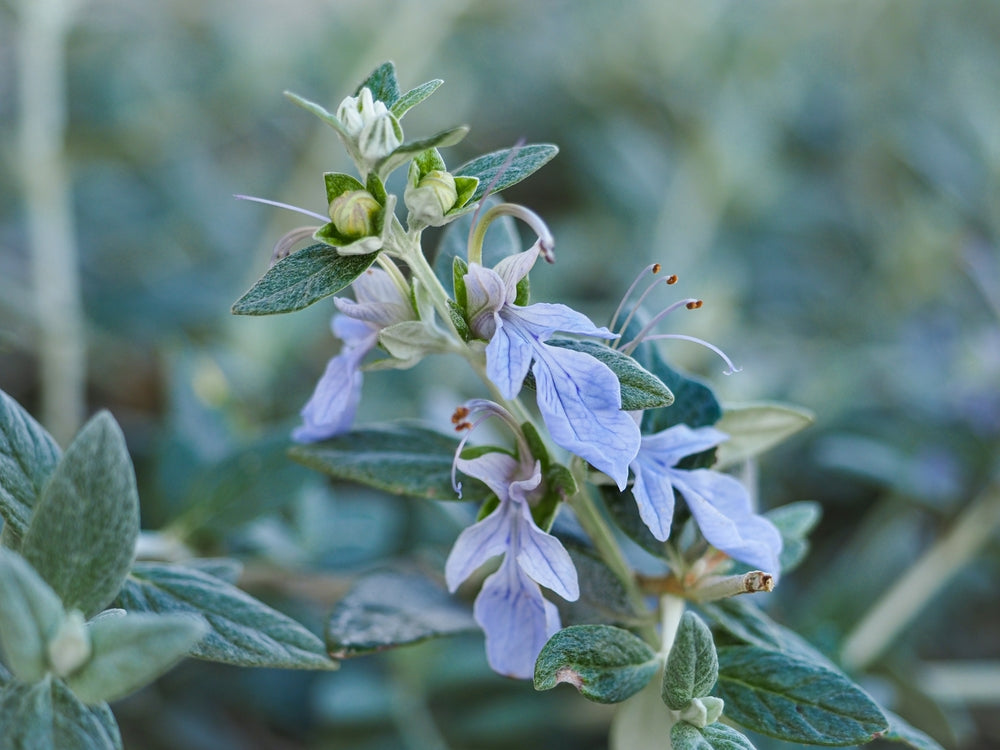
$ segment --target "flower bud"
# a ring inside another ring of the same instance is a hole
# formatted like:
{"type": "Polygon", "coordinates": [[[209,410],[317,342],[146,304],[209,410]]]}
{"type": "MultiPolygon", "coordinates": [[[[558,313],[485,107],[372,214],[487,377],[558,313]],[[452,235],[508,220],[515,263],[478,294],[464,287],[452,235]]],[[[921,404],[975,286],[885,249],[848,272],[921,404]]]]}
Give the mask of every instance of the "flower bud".
{"type": "Polygon", "coordinates": [[[432,226],[439,225],[444,216],[456,203],[457,193],[455,179],[448,171],[432,170],[423,177],[416,186],[408,185],[404,194],[404,201],[410,213],[411,221],[417,221],[432,226]]]}
{"type": "Polygon", "coordinates": [[[357,137],[358,149],[363,159],[373,164],[392,152],[402,143],[396,132],[396,125],[391,115],[386,111],[383,115],[367,121],[357,137]]]}
{"type": "Polygon", "coordinates": [[[377,231],[376,220],[383,208],[370,193],[364,190],[352,190],[344,193],[333,200],[329,207],[329,214],[335,228],[343,237],[353,240],[373,235],[377,231]]]}
{"type": "Polygon", "coordinates": [[[47,646],[48,658],[52,670],[58,677],[66,677],[80,668],[91,658],[91,645],[84,618],[81,612],[77,610],[71,610],[47,646]]]}

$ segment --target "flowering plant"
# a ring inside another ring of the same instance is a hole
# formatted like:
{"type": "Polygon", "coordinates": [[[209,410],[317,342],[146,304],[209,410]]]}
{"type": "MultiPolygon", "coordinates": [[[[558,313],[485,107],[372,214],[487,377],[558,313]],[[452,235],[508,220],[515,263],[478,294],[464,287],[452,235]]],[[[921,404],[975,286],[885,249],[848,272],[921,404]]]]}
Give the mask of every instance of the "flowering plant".
{"type": "Polygon", "coordinates": [[[338,659],[480,628],[492,670],[546,690],[567,682],[591,701],[622,704],[610,731],[614,748],[751,748],[741,729],[804,744],[853,745],[884,736],[922,748],[934,743],[886,711],[825,657],[742,595],[763,595],[800,562],[819,512],[813,503],[800,503],[763,513],[740,467],[810,422],[801,410],[767,403],[723,409],[710,387],[669,367],[660,348],[662,340],[693,340],[718,353],[731,373],[736,368],[719,348],[684,334],[656,332],[669,312],[702,307],[700,299],[682,298],[647,319],[643,308],[653,293],[678,281],[655,265],[642,270],[606,327],[563,304],[530,300],[529,277],[539,260],[555,263],[555,240],[537,213],[496,197],[557,155],[552,144],[514,145],[449,169],[439,150],[460,142],[468,128],[458,127],[408,142],[401,124],[405,114],[439,88],[435,80],[403,93],[391,62],[378,67],[333,113],[295,95],[289,97],[335,129],[358,172],[324,174],[326,214],[252,198],[311,216],[319,222],[278,239],[271,268],[232,307],[237,315],[290,313],[332,297],[334,335],[342,341],[301,412],[289,455],[314,470],[402,496],[478,506],[457,537],[438,578],[382,570],[360,579],[330,615],[325,644],[300,625],[237,590],[224,563],[133,560],[138,528],[136,486],[118,429],[108,414],[94,419],[65,455],[14,402],[4,399],[0,507],[5,521],[0,563],[0,717],[32,715],[14,730],[27,739],[45,721],[58,727],[58,747],[118,747],[117,730],[106,704],[153,678],[185,654],[248,666],[332,668],[338,659]],[[482,396],[456,404],[451,420],[460,438],[411,422],[355,426],[368,371],[409,368],[435,354],[461,359],[481,382],[482,396]],[[511,231],[487,244],[487,229],[521,220],[538,239],[525,250],[511,231]],[[503,427],[492,443],[469,445],[486,419],[503,427]],[[442,249],[432,255],[422,241],[427,227],[445,227],[442,249]],[[408,166],[402,201],[385,187],[391,172],[408,166]],[[378,576],[382,597],[366,583],[378,576]],[[46,540],[69,537],[68,549],[46,540]]]}

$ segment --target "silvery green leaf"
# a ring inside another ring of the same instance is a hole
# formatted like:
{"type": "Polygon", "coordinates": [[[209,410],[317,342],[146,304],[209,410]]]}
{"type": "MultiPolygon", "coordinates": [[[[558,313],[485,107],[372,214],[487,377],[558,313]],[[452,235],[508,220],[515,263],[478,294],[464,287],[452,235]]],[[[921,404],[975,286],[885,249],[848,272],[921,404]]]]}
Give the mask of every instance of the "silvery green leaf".
{"type": "Polygon", "coordinates": [[[710,630],[698,616],[691,612],[684,612],[675,639],[667,660],[662,687],[662,697],[667,706],[674,710],[682,710],[694,699],[708,695],[718,678],[718,658],[710,630]]]}
{"type": "Polygon", "coordinates": [[[10,683],[0,693],[0,746],[5,750],[122,750],[122,741],[115,718],[105,703],[87,706],[80,702],[61,681],[47,677],[36,684],[10,683]]]}
{"type": "Polygon", "coordinates": [[[315,103],[301,97],[289,91],[285,91],[284,94],[287,98],[299,106],[315,115],[335,129],[338,133],[345,141],[350,142],[351,139],[344,126],[337,117],[321,106],[315,103]]]}
{"type": "Polygon", "coordinates": [[[186,614],[170,614],[156,615],[139,613],[118,617],[105,617],[92,621],[88,628],[93,652],[89,661],[65,679],[68,686],[83,703],[90,705],[121,698],[154,680],[183,658],[209,629],[203,619],[186,614]]]}
{"type": "Polygon", "coordinates": [[[814,416],[806,410],[786,405],[773,403],[756,403],[744,405],[727,406],[715,427],[730,437],[717,448],[717,460],[715,468],[721,470],[762,454],[790,436],[812,424],[814,416]]]}
{"type": "Polygon", "coordinates": [[[57,595],[22,557],[14,551],[0,548],[0,650],[13,674],[20,682],[31,683],[40,680],[48,670],[47,647],[49,640],[58,630],[65,618],[65,613],[57,595]]]}
{"type": "Polygon", "coordinates": [[[110,414],[102,411],[85,425],[64,454],[39,499],[23,542],[22,551],[25,558],[60,597],[65,609],[78,609],[88,616],[100,611],[114,598],[131,565],[139,531],[139,502],[134,472],[122,432],[110,414]]]}
{"type": "Polygon", "coordinates": [[[462,141],[469,131],[468,126],[458,126],[438,133],[427,138],[404,143],[396,148],[375,165],[375,171],[383,180],[398,167],[413,158],[414,155],[432,148],[442,148],[452,146],[462,141]]]}
{"type": "Polygon", "coordinates": [[[60,449],[48,433],[10,396],[0,390],[0,515],[17,537],[23,536],[29,524],[33,506],[46,481],[55,468],[60,456],[60,449]]]}
{"type": "Polygon", "coordinates": [[[401,119],[408,110],[426,99],[444,82],[440,79],[436,79],[425,83],[412,89],[401,96],[394,102],[390,106],[390,110],[396,117],[401,119]]]}
{"type": "Polygon", "coordinates": [[[356,89],[355,96],[359,94],[362,88],[368,88],[372,94],[374,100],[383,102],[388,108],[392,108],[400,98],[401,94],[394,65],[391,61],[387,61],[375,69],[356,89]]]}
{"type": "Polygon", "coordinates": [[[480,181],[470,200],[475,201],[486,196],[489,189],[490,194],[499,192],[521,181],[542,167],[558,153],[558,148],[551,144],[531,144],[509,149],[504,149],[478,157],[454,170],[455,175],[475,177],[480,181]]]}
{"type": "Polygon", "coordinates": [[[210,626],[206,636],[190,651],[193,657],[242,666],[285,668],[331,669],[337,665],[328,657],[322,640],[297,622],[257,600],[238,588],[188,566],[137,562],[119,596],[119,605],[132,612],[201,614],[210,626]]]}

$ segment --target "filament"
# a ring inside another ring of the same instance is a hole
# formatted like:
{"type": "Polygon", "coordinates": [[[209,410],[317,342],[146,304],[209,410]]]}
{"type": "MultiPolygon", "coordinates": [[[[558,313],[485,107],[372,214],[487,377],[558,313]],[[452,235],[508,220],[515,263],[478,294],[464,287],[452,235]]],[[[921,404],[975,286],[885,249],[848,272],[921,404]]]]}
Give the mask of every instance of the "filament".
{"type": "Polygon", "coordinates": [[[329,221],[330,217],[288,204],[263,198],[245,195],[237,194],[233,196],[239,200],[243,200],[260,203],[289,210],[315,218],[325,223],[329,221]]]}
{"type": "Polygon", "coordinates": [[[648,273],[657,274],[660,269],[660,263],[652,263],[645,267],[635,278],[627,289],[613,315],[609,324],[608,328],[613,331],[618,318],[623,310],[628,299],[638,285],[643,276],[648,273]]]}

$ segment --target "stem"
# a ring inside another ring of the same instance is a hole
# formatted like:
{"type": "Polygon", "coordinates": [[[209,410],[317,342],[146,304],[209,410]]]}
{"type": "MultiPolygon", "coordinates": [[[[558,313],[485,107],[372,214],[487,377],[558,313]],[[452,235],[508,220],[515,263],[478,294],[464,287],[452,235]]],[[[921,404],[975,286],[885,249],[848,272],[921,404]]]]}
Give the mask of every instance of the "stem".
{"type": "MultiPolygon", "coordinates": [[[[575,459],[572,463],[574,477],[577,483],[578,491],[568,502],[572,506],[581,525],[594,544],[605,563],[622,583],[632,605],[636,612],[643,612],[648,610],[645,600],[617,542],[605,520],[598,510],[596,504],[587,489],[582,460],[575,459]]],[[[651,644],[657,643],[657,634],[652,624],[647,622],[640,625],[641,636],[651,644]]]]}
{"type": "Polygon", "coordinates": [[[67,444],[82,423],[85,410],[86,363],[84,328],[70,183],[64,152],[65,122],[65,41],[77,3],[70,0],[26,0],[20,3],[21,29],[19,49],[21,114],[20,127],[21,170],[26,202],[34,291],[38,315],[42,421],[60,444],[67,444]]]}
{"type": "Polygon", "coordinates": [[[661,643],[660,654],[665,659],[671,651],[681,619],[686,607],[685,598],[667,594],[660,598],[661,643]]]}

